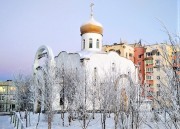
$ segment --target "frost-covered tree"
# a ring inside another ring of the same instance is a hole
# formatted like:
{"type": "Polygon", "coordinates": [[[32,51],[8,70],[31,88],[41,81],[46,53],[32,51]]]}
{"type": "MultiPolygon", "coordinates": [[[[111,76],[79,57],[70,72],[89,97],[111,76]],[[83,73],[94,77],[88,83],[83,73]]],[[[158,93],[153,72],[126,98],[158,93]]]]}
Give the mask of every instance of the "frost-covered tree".
{"type": "Polygon", "coordinates": [[[69,120],[69,125],[72,118],[73,120],[73,112],[75,109],[75,105],[74,107],[75,101],[75,95],[77,91],[77,87],[79,86],[80,82],[80,81],[77,75],[78,70],[76,68],[75,70],[71,69],[65,69],[63,65],[62,67],[58,69],[58,75],[59,73],[58,80],[60,80],[60,83],[59,84],[61,88],[60,93],[60,102],[62,117],[61,117],[63,121],[62,120],[63,127],[64,125],[64,115],[65,111],[68,111],[69,115],[68,122],[69,120]]]}
{"type": "Polygon", "coordinates": [[[21,111],[25,111],[25,115],[24,117],[26,120],[26,127],[31,124],[30,119],[30,111],[34,110],[33,109],[34,98],[33,91],[34,93],[34,88],[32,88],[33,83],[32,76],[28,75],[25,75],[21,73],[19,73],[14,76],[14,81],[13,81],[16,88],[16,92],[15,97],[17,104],[16,102],[17,107],[17,111],[19,111],[20,116],[22,119],[21,111]],[[29,122],[28,120],[29,118],[29,122]]]}
{"type": "Polygon", "coordinates": [[[49,129],[51,129],[51,123],[53,119],[54,112],[54,108],[58,105],[57,101],[58,95],[60,88],[57,82],[58,82],[58,78],[56,76],[56,67],[53,65],[49,65],[49,63],[45,62],[46,63],[42,66],[37,67],[37,71],[34,79],[34,84],[36,88],[37,91],[36,96],[37,104],[38,104],[37,108],[39,113],[42,111],[46,113],[44,114],[47,114],[48,128],[49,129]]]}
{"type": "Polygon", "coordinates": [[[166,31],[169,37],[170,49],[171,50],[166,49],[166,47],[161,46],[162,51],[161,56],[163,59],[165,63],[162,64],[161,69],[163,70],[164,74],[163,78],[160,81],[160,86],[158,89],[158,93],[155,97],[155,101],[159,107],[161,112],[163,112],[163,118],[159,117],[160,121],[164,122],[164,127],[168,129],[173,127],[177,129],[180,128],[180,42],[179,37],[173,38],[171,34],[167,31],[166,31]]]}
{"type": "Polygon", "coordinates": [[[171,34],[163,24],[164,30],[167,34],[169,38],[168,42],[164,44],[159,44],[160,48],[157,52],[161,52],[159,53],[160,59],[161,59],[158,67],[161,71],[161,77],[159,80],[159,87],[158,85],[157,90],[156,94],[152,94],[153,98],[153,117],[152,119],[153,123],[149,123],[150,126],[155,125],[154,128],[162,128],[169,129],[173,128],[178,129],[180,128],[180,37],[176,35],[171,34]]]}
{"type": "Polygon", "coordinates": [[[21,73],[18,73],[18,74],[14,76],[14,80],[13,81],[16,88],[16,92],[15,96],[17,103],[17,110],[20,111],[24,111],[25,109],[32,110],[32,102],[31,100],[32,96],[31,87],[32,81],[32,77],[28,75],[25,75],[21,73]]]}

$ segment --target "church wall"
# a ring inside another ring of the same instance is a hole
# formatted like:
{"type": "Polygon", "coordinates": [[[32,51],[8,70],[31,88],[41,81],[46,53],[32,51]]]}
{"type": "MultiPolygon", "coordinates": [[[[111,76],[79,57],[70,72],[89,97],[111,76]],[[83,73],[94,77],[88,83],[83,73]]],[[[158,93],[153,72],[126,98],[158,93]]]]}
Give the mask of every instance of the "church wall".
{"type": "MultiPolygon", "coordinates": [[[[87,86],[89,91],[91,91],[88,95],[90,99],[88,105],[90,105],[89,108],[92,109],[92,103],[91,99],[93,98],[92,93],[95,89],[96,92],[98,92],[98,86],[106,80],[112,78],[113,74],[115,74],[114,79],[115,81],[117,77],[123,74],[124,74],[128,75],[128,71],[131,77],[135,84],[135,67],[132,61],[129,60],[119,56],[118,54],[114,52],[109,52],[111,53],[102,53],[92,54],[89,58],[89,60],[85,60],[85,64],[86,76],[88,77],[87,81],[88,80],[87,86]],[[96,70],[96,85],[94,84],[95,78],[95,68],[96,70]],[[113,73],[113,68],[111,67],[115,67],[113,73]]],[[[96,98],[96,107],[98,110],[99,106],[98,101],[96,98]]]]}
{"type": "MultiPolygon", "coordinates": [[[[73,85],[77,85],[83,82],[75,82],[79,79],[75,80],[74,80],[76,77],[79,78],[83,76],[82,73],[82,67],[81,69],[82,63],[80,62],[80,58],[79,54],[75,53],[72,53],[62,52],[55,58],[56,63],[56,67],[59,69],[59,78],[61,78],[60,82],[61,84],[60,89],[61,87],[60,91],[62,90],[63,84],[62,86],[63,81],[62,80],[62,76],[68,77],[68,78],[73,80],[75,84],[73,85]]],[[[60,95],[57,102],[58,106],[59,105],[60,95]]],[[[65,99],[66,103],[65,101],[65,105],[67,108],[67,102],[65,99]]],[[[61,105],[61,107],[59,106],[60,110],[62,107],[61,105]]],[[[67,90],[66,92],[68,92],[67,90]]]]}
{"type": "MultiPolygon", "coordinates": [[[[85,97],[84,94],[85,86],[87,91],[87,102],[86,104],[88,109],[92,109],[92,101],[93,95],[92,97],[92,92],[99,90],[97,86],[94,85],[98,85],[101,83],[110,76],[112,75],[112,67],[115,67],[115,72],[117,75],[124,74],[128,74],[129,71],[131,74],[132,79],[135,81],[134,72],[135,72],[135,68],[133,62],[129,60],[119,56],[118,54],[114,52],[106,53],[94,53],[87,57],[88,58],[81,59],[80,55],[78,53],[70,54],[66,52],[61,52],[55,59],[57,67],[61,69],[61,71],[63,67],[65,71],[73,72],[71,73],[77,75],[74,75],[81,79],[80,80],[78,88],[82,89],[82,93],[80,93],[83,99],[85,97]],[[96,84],[94,83],[95,77],[96,75],[96,84]],[[95,70],[96,68],[96,72],[95,74],[95,70]]],[[[98,100],[96,100],[96,107],[98,110],[98,100]]],[[[60,100],[60,96],[55,99],[60,100]]],[[[58,103],[53,105],[58,105],[59,101],[56,102],[58,103]]],[[[58,74],[62,74],[61,72],[58,74]]],[[[85,54],[84,57],[86,57],[85,54]]]]}

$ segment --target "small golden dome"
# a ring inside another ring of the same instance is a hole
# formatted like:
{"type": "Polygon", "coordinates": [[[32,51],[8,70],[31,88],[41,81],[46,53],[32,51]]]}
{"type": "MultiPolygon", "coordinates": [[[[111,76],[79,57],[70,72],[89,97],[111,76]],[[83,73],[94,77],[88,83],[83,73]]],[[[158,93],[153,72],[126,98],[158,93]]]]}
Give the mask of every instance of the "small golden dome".
{"type": "Polygon", "coordinates": [[[91,19],[87,22],[83,24],[80,28],[81,35],[85,34],[86,33],[97,33],[103,35],[103,26],[98,22],[93,19],[93,17],[91,17],[91,19]]]}

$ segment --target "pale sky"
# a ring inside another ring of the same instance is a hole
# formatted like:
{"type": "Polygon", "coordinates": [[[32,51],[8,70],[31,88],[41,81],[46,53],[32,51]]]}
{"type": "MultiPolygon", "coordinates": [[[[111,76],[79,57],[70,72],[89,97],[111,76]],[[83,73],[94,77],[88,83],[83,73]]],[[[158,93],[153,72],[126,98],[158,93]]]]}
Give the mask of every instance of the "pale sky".
{"type": "Polygon", "coordinates": [[[55,56],[61,51],[75,52],[80,50],[81,41],[80,32],[80,26],[90,18],[90,3],[92,2],[95,4],[94,9],[94,18],[103,25],[104,30],[103,39],[103,44],[110,44],[121,41],[119,39],[132,43],[141,39],[143,44],[153,44],[167,41],[168,39],[167,35],[162,31],[163,29],[161,24],[157,19],[163,22],[172,33],[177,33],[178,29],[178,0],[0,0],[0,80],[3,81],[9,79],[13,79],[13,74],[20,72],[31,74],[34,59],[37,49],[42,45],[47,45],[52,48],[55,56]]]}

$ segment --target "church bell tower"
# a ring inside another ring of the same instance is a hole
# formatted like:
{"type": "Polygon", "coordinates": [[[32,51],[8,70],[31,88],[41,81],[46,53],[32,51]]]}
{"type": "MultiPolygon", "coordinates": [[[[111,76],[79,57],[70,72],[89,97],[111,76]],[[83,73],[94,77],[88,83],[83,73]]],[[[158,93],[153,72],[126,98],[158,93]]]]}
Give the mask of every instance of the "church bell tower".
{"type": "Polygon", "coordinates": [[[102,44],[103,30],[103,26],[98,22],[94,19],[93,14],[93,5],[94,5],[92,2],[90,6],[91,8],[90,20],[83,24],[83,26],[82,24],[80,28],[81,36],[81,50],[94,51],[101,51],[102,49],[102,44]]]}

